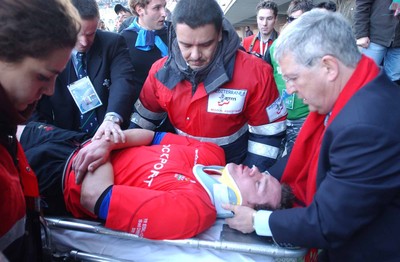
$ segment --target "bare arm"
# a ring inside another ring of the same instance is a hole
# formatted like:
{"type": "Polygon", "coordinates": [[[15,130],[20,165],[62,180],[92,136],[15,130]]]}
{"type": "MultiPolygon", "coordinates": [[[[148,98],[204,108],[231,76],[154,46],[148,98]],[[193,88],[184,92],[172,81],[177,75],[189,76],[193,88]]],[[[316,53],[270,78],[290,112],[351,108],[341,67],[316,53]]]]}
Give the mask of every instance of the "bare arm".
{"type": "Polygon", "coordinates": [[[81,194],[81,204],[87,209],[94,214],[94,208],[98,199],[101,195],[109,186],[114,184],[114,176],[112,164],[108,160],[107,162],[98,167],[94,172],[87,172],[86,176],[82,183],[81,194]]]}
{"type": "Polygon", "coordinates": [[[108,160],[110,152],[113,150],[136,146],[149,145],[153,139],[154,133],[153,131],[142,129],[131,129],[123,131],[126,138],[125,143],[116,143],[112,140],[114,139],[108,140],[104,137],[101,139],[92,141],[92,143],[85,147],[81,149],[73,161],[72,167],[75,172],[76,176],[76,183],[79,184],[82,182],[84,176],[87,171],[94,172],[97,168],[108,160]]]}

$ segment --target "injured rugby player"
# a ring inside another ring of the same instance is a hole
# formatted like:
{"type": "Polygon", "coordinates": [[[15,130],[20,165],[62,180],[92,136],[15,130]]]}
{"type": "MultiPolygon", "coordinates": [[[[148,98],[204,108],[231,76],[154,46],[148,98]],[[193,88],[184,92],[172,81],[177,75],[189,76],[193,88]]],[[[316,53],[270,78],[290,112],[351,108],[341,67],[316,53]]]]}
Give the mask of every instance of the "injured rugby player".
{"type": "Polygon", "coordinates": [[[127,232],[149,239],[180,239],[192,237],[206,230],[214,224],[217,217],[229,217],[233,215],[230,211],[222,210],[221,205],[225,203],[248,206],[252,208],[273,209],[288,207],[293,199],[287,192],[291,192],[287,186],[282,186],[274,177],[259,171],[257,167],[250,168],[242,165],[230,164],[226,165],[224,151],[217,145],[173,134],[139,129],[131,129],[123,131],[126,137],[126,143],[116,143],[106,139],[90,141],[82,146],[87,137],[85,134],[65,130],[49,125],[31,122],[23,129],[20,139],[32,168],[38,177],[40,192],[43,198],[45,215],[59,215],[60,210],[64,209],[63,215],[68,214],[78,218],[99,219],[103,221],[105,226],[111,229],[127,232]]]}

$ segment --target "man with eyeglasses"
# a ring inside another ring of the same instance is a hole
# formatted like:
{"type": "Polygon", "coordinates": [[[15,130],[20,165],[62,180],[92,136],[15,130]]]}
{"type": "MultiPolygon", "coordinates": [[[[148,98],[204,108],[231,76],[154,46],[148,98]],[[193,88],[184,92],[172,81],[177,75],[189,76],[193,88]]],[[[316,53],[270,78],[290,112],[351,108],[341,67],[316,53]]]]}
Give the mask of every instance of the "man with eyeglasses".
{"type": "Polygon", "coordinates": [[[374,61],[359,51],[351,26],[346,18],[337,12],[315,9],[303,15],[285,28],[277,39],[274,55],[279,64],[286,79],[290,79],[287,86],[289,94],[296,93],[308,105],[310,112],[300,132],[288,161],[276,164],[273,169],[269,169],[270,174],[277,177],[282,176],[280,182],[289,184],[299,201],[297,208],[273,211],[254,210],[241,206],[224,206],[229,210],[234,211],[235,217],[226,219],[229,226],[245,233],[250,233],[255,230],[258,235],[271,236],[280,245],[289,247],[298,246],[322,249],[318,256],[318,261],[397,261],[400,256],[400,176],[400,142],[398,117],[387,112],[398,112],[400,108],[399,100],[400,89],[374,61]]]}
{"type": "Polygon", "coordinates": [[[259,30],[258,34],[246,37],[243,41],[243,46],[247,52],[255,54],[260,57],[269,63],[271,63],[269,49],[273,42],[278,36],[278,32],[274,28],[277,20],[278,8],[276,3],[271,1],[267,1],[263,0],[258,4],[256,8],[257,12],[257,25],[259,30]]]}
{"type": "MultiPolygon", "coordinates": [[[[291,152],[293,145],[309,111],[307,105],[304,104],[302,100],[297,97],[296,94],[288,94],[286,91],[286,82],[295,80],[289,78],[283,79],[281,74],[279,65],[272,55],[275,48],[275,44],[272,44],[270,49],[271,63],[273,67],[274,71],[274,78],[279,91],[281,96],[288,111],[288,114],[286,122],[287,124],[286,136],[285,141],[283,146],[283,155],[289,154],[291,152]]],[[[288,8],[287,15],[287,25],[296,19],[306,12],[310,11],[313,7],[312,1],[306,0],[295,0],[290,3],[288,8]]]]}

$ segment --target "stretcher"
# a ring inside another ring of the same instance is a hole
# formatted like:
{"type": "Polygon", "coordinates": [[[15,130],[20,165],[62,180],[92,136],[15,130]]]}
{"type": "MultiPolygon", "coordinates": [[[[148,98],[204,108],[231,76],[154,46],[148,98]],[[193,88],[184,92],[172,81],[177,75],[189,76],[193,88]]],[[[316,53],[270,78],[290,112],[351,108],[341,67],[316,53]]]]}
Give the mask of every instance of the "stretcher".
{"type": "Polygon", "coordinates": [[[46,251],[50,253],[54,261],[153,261],[238,261],[301,261],[308,250],[302,248],[288,249],[277,246],[270,237],[261,237],[254,234],[243,234],[230,228],[224,223],[224,219],[217,219],[214,225],[204,232],[192,238],[180,240],[152,240],[141,238],[135,235],[105,228],[101,222],[62,217],[45,217],[44,224],[43,237],[46,251]]]}

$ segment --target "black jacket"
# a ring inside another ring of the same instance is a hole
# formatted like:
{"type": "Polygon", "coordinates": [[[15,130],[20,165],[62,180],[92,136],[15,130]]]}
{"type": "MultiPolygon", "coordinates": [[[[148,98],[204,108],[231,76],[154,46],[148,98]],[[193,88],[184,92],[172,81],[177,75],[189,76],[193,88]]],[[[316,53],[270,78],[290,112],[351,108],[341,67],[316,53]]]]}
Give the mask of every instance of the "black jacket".
{"type": "Polygon", "coordinates": [[[394,11],[388,10],[393,0],[356,0],[356,8],[354,16],[354,32],[357,39],[364,37],[369,37],[371,42],[388,47],[400,47],[400,23],[399,16],[395,17],[394,15],[394,11]]]}
{"type": "MultiPolygon", "coordinates": [[[[138,91],[137,95],[133,101],[136,101],[153,63],[159,59],[162,58],[161,51],[156,47],[148,51],[139,50],[135,46],[138,35],[138,33],[132,30],[125,30],[120,33],[125,39],[128,46],[130,58],[134,68],[135,72],[134,79],[135,87],[138,91]]],[[[168,33],[167,28],[163,28],[165,29],[157,30],[157,34],[166,45],[168,45],[168,33]]]]}
{"type": "MultiPolygon", "coordinates": [[[[104,117],[107,112],[114,112],[119,114],[123,119],[122,127],[129,127],[131,110],[137,91],[133,84],[134,71],[129,56],[125,40],[120,34],[97,30],[94,42],[87,54],[88,75],[103,105],[95,109],[96,114],[100,124],[103,122],[104,117]]],[[[67,86],[77,80],[77,78],[72,60],[70,59],[65,68],[58,77],[55,84],[55,90],[53,96],[43,96],[39,102],[36,111],[31,119],[35,121],[48,123],[64,129],[79,131],[80,121],[80,112],[69,91],[67,86]]]]}

